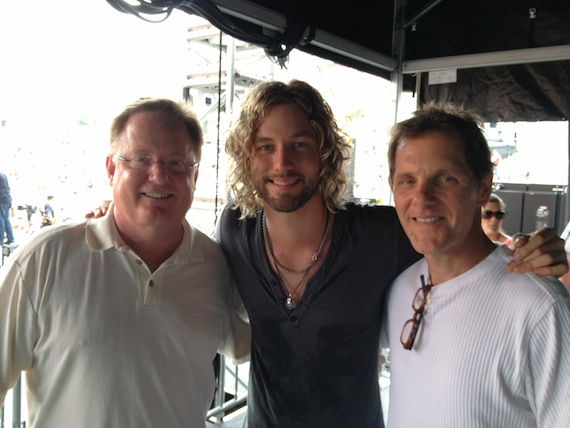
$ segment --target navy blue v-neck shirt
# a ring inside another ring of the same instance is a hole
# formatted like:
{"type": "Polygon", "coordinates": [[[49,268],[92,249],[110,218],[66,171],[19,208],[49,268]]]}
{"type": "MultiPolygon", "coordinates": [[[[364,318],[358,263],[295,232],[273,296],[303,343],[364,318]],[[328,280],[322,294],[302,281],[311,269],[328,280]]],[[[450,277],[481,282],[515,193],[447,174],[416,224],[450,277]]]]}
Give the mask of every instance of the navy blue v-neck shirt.
{"type": "Polygon", "coordinates": [[[226,207],[220,219],[217,232],[251,321],[252,333],[252,349],[248,398],[247,426],[251,428],[283,427],[283,428],[383,427],[377,372],[379,337],[384,316],[386,292],[395,277],[420,257],[414,250],[400,225],[394,208],[385,206],[361,206],[351,204],[335,214],[331,245],[321,267],[310,280],[296,308],[290,312],[284,307],[285,296],[270,266],[264,247],[260,215],[239,221],[240,211],[226,207]]]}

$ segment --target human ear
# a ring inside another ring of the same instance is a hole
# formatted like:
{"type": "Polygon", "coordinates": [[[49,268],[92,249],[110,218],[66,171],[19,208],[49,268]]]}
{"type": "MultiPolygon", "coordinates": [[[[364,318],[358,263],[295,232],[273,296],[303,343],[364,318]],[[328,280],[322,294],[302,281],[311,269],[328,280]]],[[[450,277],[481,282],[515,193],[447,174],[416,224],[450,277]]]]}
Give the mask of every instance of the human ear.
{"type": "Polygon", "coordinates": [[[113,180],[116,167],[111,154],[106,157],[106,166],[109,182],[109,183],[112,187],[113,184],[113,180]]]}

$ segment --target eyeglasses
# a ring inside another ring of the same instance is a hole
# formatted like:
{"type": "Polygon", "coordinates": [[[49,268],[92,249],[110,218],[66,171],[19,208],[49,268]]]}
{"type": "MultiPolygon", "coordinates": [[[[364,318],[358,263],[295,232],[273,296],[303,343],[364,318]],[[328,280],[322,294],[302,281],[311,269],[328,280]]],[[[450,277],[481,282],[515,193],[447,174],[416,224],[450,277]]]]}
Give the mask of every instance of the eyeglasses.
{"type": "Polygon", "coordinates": [[[189,164],[182,160],[178,159],[169,159],[164,161],[158,160],[153,160],[151,156],[136,155],[128,159],[114,154],[114,158],[126,163],[133,169],[141,171],[147,171],[156,163],[160,163],[164,165],[167,172],[179,174],[188,172],[191,169],[196,167],[200,164],[198,163],[189,164]]]}
{"type": "Polygon", "coordinates": [[[482,211],[482,218],[486,219],[490,219],[494,216],[499,220],[503,219],[505,217],[506,213],[505,211],[499,211],[493,212],[495,211],[485,210],[487,211],[482,211]]]}
{"type": "Polygon", "coordinates": [[[425,282],[424,275],[420,275],[421,283],[421,288],[419,288],[415,295],[412,303],[412,307],[414,310],[414,314],[412,318],[406,321],[402,330],[400,340],[405,350],[412,350],[413,345],[419,330],[421,321],[422,321],[424,313],[424,309],[427,302],[427,299],[433,285],[431,284],[426,285],[425,282]]]}

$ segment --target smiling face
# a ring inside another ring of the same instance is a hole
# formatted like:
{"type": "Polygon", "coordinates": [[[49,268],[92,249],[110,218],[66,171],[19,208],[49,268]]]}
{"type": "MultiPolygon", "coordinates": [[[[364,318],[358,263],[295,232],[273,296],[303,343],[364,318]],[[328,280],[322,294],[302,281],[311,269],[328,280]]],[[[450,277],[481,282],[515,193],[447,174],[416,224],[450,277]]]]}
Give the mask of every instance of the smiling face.
{"type": "Polygon", "coordinates": [[[414,248],[427,257],[460,257],[472,250],[470,246],[472,242],[481,242],[481,208],[489,198],[492,175],[485,175],[482,182],[477,181],[466,162],[464,152],[464,143],[455,135],[436,131],[417,137],[404,139],[398,144],[394,166],[394,174],[391,181],[395,204],[399,219],[414,248]]]}
{"type": "MultiPolygon", "coordinates": [[[[192,202],[198,171],[197,167],[191,168],[186,172],[179,173],[167,172],[163,162],[155,162],[146,170],[136,169],[131,165],[112,156],[107,157],[107,169],[110,182],[113,187],[113,196],[115,207],[115,220],[121,233],[131,236],[136,236],[145,230],[153,230],[166,231],[179,228],[192,202]]],[[[136,155],[149,156],[155,161],[163,161],[173,159],[179,159],[191,164],[196,162],[193,142],[183,123],[171,115],[154,111],[143,111],[132,115],[117,142],[116,155],[129,160],[136,155]]]]}
{"type": "Polygon", "coordinates": [[[265,118],[256,133],[252,147],[253,155],[251,166],[253,183],[258,194],[264,201],[265,208],[269,208],[281,212],[293,212],[320,194],[319,189],[319,174],[321,167],[321,162],[318,147],[318,138],[305,112],[295,104],[283,104],[271,108],[266,114],[265,118]]]}

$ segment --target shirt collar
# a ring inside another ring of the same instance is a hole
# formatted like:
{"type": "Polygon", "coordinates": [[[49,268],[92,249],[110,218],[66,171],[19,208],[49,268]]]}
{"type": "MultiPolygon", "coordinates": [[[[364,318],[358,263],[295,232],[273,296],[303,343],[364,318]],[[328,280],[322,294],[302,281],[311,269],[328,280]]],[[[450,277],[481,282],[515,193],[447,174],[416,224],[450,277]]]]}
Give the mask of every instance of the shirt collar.
{"type": "MultiPolygon", "coordinates": [[[[113,248],[113,247],[120,251],[128,250],[116,227],[114,217],[114,206],[112,201],[106,215],[99,218],[89,220],[86,226],[86,241],[88,246],[93,250],[104,251],[113,248]]],[[[194,261],[201,261],[205,260],[204,250],[200,239],[199,238],[200,232],[195,229],[185,219],[182,224],[184,232],[183,238],[178,248],[165,263],[172,264],[184,262],[191,258],[194,261]]]]}

